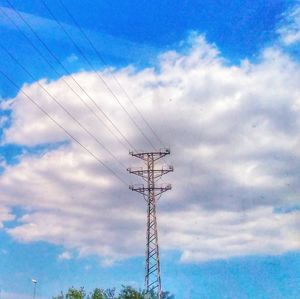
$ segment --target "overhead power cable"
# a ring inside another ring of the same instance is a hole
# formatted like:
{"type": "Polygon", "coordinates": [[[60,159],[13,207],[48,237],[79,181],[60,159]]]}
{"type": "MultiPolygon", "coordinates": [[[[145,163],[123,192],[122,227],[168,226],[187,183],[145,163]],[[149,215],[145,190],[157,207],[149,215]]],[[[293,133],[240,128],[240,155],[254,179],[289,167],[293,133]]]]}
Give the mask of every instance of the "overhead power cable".
{"type": "MultiPolygon", "coordinates": [[[[40,37],[32,27],[28,21],[22,16],[10,1],[11,0],[5,0],[8,4],[15,12],[23,22],[27,25],[30,30],[39,41],[46,49],[48,52],[63,69],[72,79],[75,83],[80,89],[89,99],[94,105],[97,109],[108,121],[119,134],[125,141],[128,145],[129,147],[134,149],[137,150],[135,148],[129,141],[126,137],[115,124],[99,105],[97,103],[87,92],[79,83],[75,78],[66,68],[60,61],[59,59],[48,46],[40,37]]],[[[103,123],[110,132],[115,136],[115,135],[109,128],[105,123],[103,123]]]]}
{"type": "Polygon", "coordinates": [[[107,69],[113,79],[129,101],[132,105],[141,118],[161,145],[165,148],[165,146],[162,140],[161,139],[152,127],[138,107],[136,106],[134,102],[113,72],[108,68],[108,65],[105,60],[92,41],[85,32],[79,24],[68,8],[63,2],[62,0],[58,0],[58,1],[64,9],[77,28],[78,28],[82,35],[86,40],[96,54],[99,59],[102,63],[107,69]]]}
{"type": "MultiPolygon", "coordinates": [[[[0,7],[0,10],[2,13],[4,15],[10,20],[17,29],[30,44],[40,56],[58,76],[60,76],[59,72],[56,69],[36,46],[20,28],[13,20],[10,16],[6,14],[4,10],[0,7]]],[[[61,79],[72,91],[80,100],[85,106],[91,112],[96,116],[103,125],[106,125],[103,121],[95,112],[76,91],[68,82],[63,76],[61,79]]],[[[126,148],[127,148],[125,144],[115,135],[113,131],[110,131],[119,142],[126,148]]],[[[117,162],[123,167],[125,166],[122,162],[117,162]]],[[[110,130],[109,126],[106,128],[110,130]]]]}
{"type": "Polygon", "coordinates": [[[106,82],[102,75],[99,73],[81,49],[76,43],[72,37],[64,27],[62,24],[52,12],[49,7],[44,0],[41,0],[41,1],[51,17],[52,17],[69,39],[80,54],[84,59],[86,62],[97,75],[107,89],[112,95],[122,109],[127,115],[131,121],[145,139],[155,151],[155,147],[151,141],[143,131],[125,107],[121,102],[117,96],[106,82]]]}
{"type": "MultiPolygon", "coordinates": [[[[22,30],[12,18],[0,7],[0,10],[4,16],[8,18],[16,28],[39,55],[49,66],[58,76],[62,76],[61,75],[39,49],[30,39],[22,30]]],[[[82,97],[68,82],[64,77],[61,77],[61,79],[70,89],[80,100],[84,105],[106,128],[118,141],[123,147],[127,149],[127,147],[115,134],[105,123],[99,116],[89,105],[82,97]]]]}
{"type": "MultiPolygon", "coordinates": [[[[22,89],[19,91],[30,101],[41,111],[54,123],[62,130],[64,131],[66,135],[67,135],[79,145],[90,155],[107,170],[111,173],[120,181],[127,186],[127,184],[125,180],[116,173],[113,169],[108,166],[95,154],[85,146],[72,134],[66,129],[58,122],[41,106],[34,100],[22,89]]],[[[0,72],[11,84],[17,88],[19,88],[17,84],[8,76],[1,69],[0,72]]]]}
{"type": "MultiPolygon", "coordinates": [[[[63,110],[77,125],[100,145],[119,165],[121,165],[122,169],[126,168],[126,166],[120,161],[118,159],[100,140],[83,125],[72,113],[68,111],[68,109],[55,98],[38,80],[37,82],[38,86],[63,110]]],[[[2,44],[0,44],[0,48],[21,68],[31,79],[35,80],[34,76],[25,68],[23,64],[18,61],[2,44]]]]}

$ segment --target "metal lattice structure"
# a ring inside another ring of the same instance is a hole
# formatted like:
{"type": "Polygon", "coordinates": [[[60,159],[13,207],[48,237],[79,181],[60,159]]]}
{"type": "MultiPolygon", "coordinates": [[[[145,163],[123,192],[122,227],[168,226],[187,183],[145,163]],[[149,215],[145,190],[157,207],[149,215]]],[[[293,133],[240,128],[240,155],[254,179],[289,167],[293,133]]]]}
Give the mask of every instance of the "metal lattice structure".
{"type": "Polygon", "coordinates": [[[171,189],[171,185],[157,186],[156,183],[164,175],[174,170],[172,166],[156,168],[156,161],[171,153],[169,149],[166,149],[155,152],[130,152],[131,155],[144,161],[146,168],[132,169],[131,168],[127,169],[130,173],[141,177],[146,183],[146,185],[130,185],[130,190],[137,192],[143,195],[147,203],[147,223],[145,269],[145,288],[148,293],[153,293],[157,294],[158,299],[160,299],[162,294],[160,267],[159,245],[156,212],[156,203],[162,194],[163,193],[171,189]]]}

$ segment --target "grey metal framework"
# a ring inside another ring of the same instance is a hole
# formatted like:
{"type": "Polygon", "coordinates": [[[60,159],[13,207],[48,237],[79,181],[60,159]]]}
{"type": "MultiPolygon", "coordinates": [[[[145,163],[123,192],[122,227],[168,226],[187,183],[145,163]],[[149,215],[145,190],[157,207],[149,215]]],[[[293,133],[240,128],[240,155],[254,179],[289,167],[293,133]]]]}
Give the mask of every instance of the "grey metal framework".
{"type": "Polygon", "coordinates": [[[170,149],[163,149],[156,152],[130,152],[131,155],[144,161],[146,165],[146,168],[142,168],[136,169],[128,168],[129,173],[134,174],[143,178],[147,185],[133,185],[129,186],[130,190],[137,192],[143,195],[147,203],[147,224],[146,245],[145,278],[145,288],[148,293],[154,292],[157,296],[160,299],[162,295],[160,268],[160,262],[159,249],[158,234],[156,214],[156,203],[162,194],[163,193],[171,189],[171,184],[156,186],[157,181],[164,175],[173,171],[173,167],[169,166],[165,167],[163,166],[155,168],[155,164],[157,161],[165,156],[170,154],[170,149]]]}

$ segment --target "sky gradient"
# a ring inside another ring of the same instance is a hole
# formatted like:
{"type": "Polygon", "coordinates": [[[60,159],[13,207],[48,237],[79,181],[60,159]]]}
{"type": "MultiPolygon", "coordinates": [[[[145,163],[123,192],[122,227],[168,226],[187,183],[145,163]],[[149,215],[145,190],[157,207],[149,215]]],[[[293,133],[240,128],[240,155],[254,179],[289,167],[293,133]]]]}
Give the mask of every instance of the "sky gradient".
{"type": "Polygon", "coordinates": [[[163,195],[158,204],[158,216],[163,288],[181,299],[245,299],[297,299],[300,292],[300,202],[299,198],[300,140],[300,5],[298,1],[164,1],[80,1],[62,0],[100,53],[101,57],[94,51],[58,0],[52,1],[34,1],[0,0],[0,72],[0,279],[1,299],[32,298],[32,277],[38,280],[37,295],[39,299],[50,298],[71,286],[84,286],[89,291],[96,287],[106,288],[128,284],[138,288],[143,288],[146,208],[143,199],[129,190],[127,185],[140,182],[126,173],[126,167],[139,165],[127,152],[133,148],[151,150],[149,144],[116,101],[118,98],[156,148],[162,147],[133,106],[132,101],[172,152],[165,161],[175,166],[175,172],[163,179],[173,184],[173,190],[163,195]],[[35,106],[29,99],[33,100],[59,124],[102,161],[97,161],[35,106]],[[104,118],[100,106],[116,127],[104,118]],[[119,136],[119,129],[126,138],[119,136]],[[102,166],[102,162],[114,173],[102,166]]]}

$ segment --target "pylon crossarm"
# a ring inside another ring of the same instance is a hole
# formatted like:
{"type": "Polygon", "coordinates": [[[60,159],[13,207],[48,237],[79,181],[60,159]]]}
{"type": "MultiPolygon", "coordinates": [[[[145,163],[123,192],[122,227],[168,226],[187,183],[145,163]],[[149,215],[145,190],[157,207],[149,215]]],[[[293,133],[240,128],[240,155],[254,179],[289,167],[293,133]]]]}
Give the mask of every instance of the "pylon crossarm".
{"type": "Polygon", "coordinates": [[[146,191],[148,192],[151,191],[159,191],[159,192],[154,194],[158,195],[169,190],[171,190],[171,188],[172,188],[170,184],[164,187],[145,187],[144,185],[138,186],[130,185],[129,188],[130,190],[135,191],[144,191],[142,192],[146,191]]]}
{"type": "Polygon", "coordinates": [[[143,196],[147,196],[148,192],[145,191],[147,191],[146,188],[142,187],[139,187],[129,186],[129,189],[133,191],[137,192],[143,195],[143,196]]]}
{"type": "Polygon", "coordinates": [[[171,185],[168,186],[163,188],[157,188],[155,189],[160,191],[158,192],[157,193],[156,191],[155,196],[158,196],[167,191],[171,190],[172,186],[171,188],[171,185]]]}
{"type": "Polygon", "coordinates": [[[127,170],[130,174],[134,174],[141,177],[145,180],[147,181],[148,177],[146,171],[147,170],[133,170],[129,168],[127,170]]]}
{"type": "Polygon", "coordinates": [[[157,179],[170,172],[172,171],[170,170],[165,170],[158,172],[155,176],[154,174],[154,178],[157,179]]]}
{"type": "MultiPolygon", "coordinates": [[[[167,168],[157,169],[153,169],[154,177],[154,179],[157,179],[170,172],[173,172],[174,170],[172,166],[170,166],[167,168]]],[[[133,174],[141,177],[146,180],[147,178],[148,180],[148,170],[146,169],[134,169],[128,168],[127,171],[131,174],[133,174]]]]}
{"type": "Polygon", "coordinates": [[[164,175],[170,172],[173,172],[174,170],[173,166],[168,166],[168,168],[156,169],[153,170],[154,174],[154,177],[155,179],[159,178],[164,175]]]}
{"type": "MultiPolygon", "coordinates": [[[[144,196],[146,202],[148,202],[148,197],[147,199],[148,193],[147,188],[142,189],[140,188],[130,188],[130,190],[134,191],[138,193],[139,193],[144,196]]],[[[172,189],[169,189],[165,190],[158,192],[155,193],[155,197],[160,197],[155,200],[157,201],[159,200],[161,195],[165,192],[169,190],[170,190],[172,189]]]]}
{"type": "Polygon", "coordinates": [[[148,156],[144,153],[139,153],[129,152],[130,156],[131,154],[132,156],[143,160],[146,161],[147,157],[148,156]]]}
{"type": "Polygon", "coordinates": [[[134,157],[136,157],[146,162],[148,161],[149,157],[152,157],[153,161],[154,162],[155,162],[160,159],[164,157],[169,154],[170,154],[170,150],[166,149],[167,150],[163,150],[156,152],[140,152],[136,153],[132,151],[128,153],[134,157]]]}
{"type": "Polygon", "coordinates": [[[144,151],[146,152],[138,152],[130,151],[129,154],[135,157],[141,158],[147,156],[151,155],[156,156],[162,157],[167,155],[170,154],[170,149],[166,149],[168,148],[164,149],[160,149],[159,151],[154,152],[150,152],[144,151]]]}

